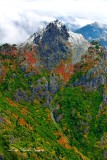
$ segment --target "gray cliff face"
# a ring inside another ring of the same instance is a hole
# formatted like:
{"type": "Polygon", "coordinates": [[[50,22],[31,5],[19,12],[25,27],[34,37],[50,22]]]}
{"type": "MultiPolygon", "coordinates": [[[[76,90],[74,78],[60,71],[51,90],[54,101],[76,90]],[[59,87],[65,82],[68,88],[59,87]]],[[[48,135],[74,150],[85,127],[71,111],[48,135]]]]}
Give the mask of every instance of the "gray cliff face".
{"type": "MultiPolygon", "coordinates": [[[[96,58],[99,58],[99,60],[98,64],[93,67],[90,69],[88,71],[78,78],[75,79],[72,85],[75,86],[81,86],[85,88],[85,90],[98,90],[100,86],[102,89],[101,93],[102,92],[103,101],[106,105],[107,103],[107,86],[106,88],[107,84],[107,54],[106,50],[103,49],[99,55],[94,55],[98,57],[96,58]]],[[[94,56],[93,57],[94,59],[94,56]]]]}
{"type": "Polygon", "coordinates": [[[68,41],[71,45],[71,49],[73,53],[72,56],[72,64],[75,64],[81,61],[81,57],[85,54],[86,54],[88,49],[90,46],[90,45],[86,39],[84,39],[84,38],[81,34],[77,34],[72,32],[69,32],[69,36],[70,35],[68,39],[68,41]]]}
{"type": "Polygon", "coordinates": [[[51,100],[52,102],[53,97],[60,87],[61,85],[61,83],[58,79],[58,77],[51,74],[50,75],[49,80],[45,77],[43,77],[37,81],[37,85],[33,88],[32,94],[30,98],[30,100],[39,99],[39,101],[44,101],[44,106],[48,106],[49,107],[51,100]]]}
{"type": "MultiPolygon", "coordinates": [[[[59,65],[62,59],[66,60],[67,59],[69,58],[70,54],[70,47],[66,45],[69,35],[65,26],[61,24],[57,21],[53,22],[55,23],[50,23],[46,28],[41,37],[39,34],[39,42],[36,44],[38,44],[38,48],[40,55],[41,60],[42,62],[45,66],[47,68],[50,70],[51,70],[59,65]]],[[[34,43],[38,41],[38,37],[37,36],[34,40],[34,43]]]]}
{"type": "Polygon", "coordinates": [[[60,22],[57,19],[56,21],[49,23],[46,28],[37,33],[33,34],[22,46],[24,46],[27,44],[31,44],[36,45],[41,62],[41,64],[47,68],[47,69],[52,70],[60,64],[61,60],[66,60],[70,58],[72,55],[72,61],[71,63],[75,64],[81,60],[81,56],[87,52],[88,48],[90,45],[87,40],[85,40],[83,36],[80,34],[78,34],[68,31],[65,25],[64,25],[60,22]]]}
{"type": "MultiPolygon", "coordinates": [[[[71,32],[68,31],[65,25],[64,25],[57,20],[47,25],[47,27],[39,32],[33,35],[24,43],[20,46],[20,48],[24,48],[28,51],[30,50],[29,46],[33,46],[32,45],[36,47],[36,51],[33,53],[38,56],[38,60],[39,61],[35,63],[36,69],[38,68],[37,63],[41,66],[44,66],[40,68],[42,68],[46,69],[50,74],[50,77],[45,77],[45,76],[41,78],[36,82],[38,83],[34,85],[32,89],[30,86],[30,91],[31,95],[30,96],[21,89],[22,90],[17,90],[15,94],[15,98],[17,101],[24,100],[28,101],[32,101],[35,99],[39,98],[48,106],[53,97],[58,90],[62,85],[59,76],[50,73],[55,73],[54,72],[54,68],[55,69],[60,66],[61,63],[63,59],[63,61],[70,60],[71,65],[81,61],[81,56],[86,53],[87,49],[88,51],[89,44],[83,37],[82,35],[71,32]]],[[[21,68],[20,68],[23,73],[25,73],[29,66],[28,63],[26,66],[26,61],[25,63],[21,63],[21,68]]],[[[29,72],[31,73],[24,74],[24,78],[29,78],[33,73],[29,72]]],[[[19,61],[20,63],[21,59],[21,55],[19,61]]]]}

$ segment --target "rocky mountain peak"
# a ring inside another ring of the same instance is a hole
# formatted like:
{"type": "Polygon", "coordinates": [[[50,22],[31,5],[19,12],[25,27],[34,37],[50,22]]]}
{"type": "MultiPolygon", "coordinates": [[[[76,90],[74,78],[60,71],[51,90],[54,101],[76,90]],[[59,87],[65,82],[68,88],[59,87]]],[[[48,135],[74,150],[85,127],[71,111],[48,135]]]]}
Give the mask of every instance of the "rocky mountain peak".
{"type": "Polygon", "coordinates": [[[64,25],[58,20],[56,20],[52,22],[47,25],[47,27],[39,32],[38,33],[38,34],[33,35],[35,36],[33,41],[36,45],[37,44],[41,41],[43,42],[44,40],[46,43],[47,39],[51,41],[53,41],[54,38],[60,36],[65,40],[68,40],[69,36],[68,31],[65,25],[64,25]]]}
{"type": "Polygon", "coordinates": [[[45,67],[51,70],[59,65],[61,65],[60,64],[62,60],[66,60],[72,57],[72,53],[75,49],[75,54],[73,54],[73,58],[72,59],[74,62],[75,63],[81,60],[81,55],[85,53],[87,50],[89,46],[89,44],[84,38],[81,34],[77,34],[69,31],[64,24],[59,21],[60,20],[56,20],[48,24],[46,28],[41,30],[37,33],[35,33],[21,46],[26,46],[26,44],[29,44],[36,45],[37,50],[39,54],[41,61],[45,67]]]}
{"type": "Polygon", "coordinates": [[[63,26],[63,25],[58,19],[54,21],[50,23],[49,22],[49,26],[48,24],[46,28],[54,27],[52,26],[59,28],[57,29],[61,29],[63,26]]]}
{"type": "Polygon", "coordinates": [[[67,59],[69,56],[70,49],[67,45],[66,43],[67,43],[69,36],[69,34],[67,30],[65,25],[64,25],[60,22],[57,20],[51,23],[49,23],[49,24],[46,28],[42,33],[43,34],[41,34],[34,38],[34,43],[38,45],[38,49],[40,54],[41,60],[42,58],[44,62],[45,61],[46,66],[49,70],[51,67],[51,69],[55,67],[60,63],[61,59],[67,59]]]}
{"type": "Polygon", "coordinates": [[[69,36],[68,31],[65,25],[60,22],[59,20],[56,20],[50,23],[48,24],[50,25],[47,25],[46,30],[47,32],[47,30],[51,33],[49,34],[54,33],[54,35],[56,31],[58,35],[58,32],[60,34],[67,40],[69,36]]]}

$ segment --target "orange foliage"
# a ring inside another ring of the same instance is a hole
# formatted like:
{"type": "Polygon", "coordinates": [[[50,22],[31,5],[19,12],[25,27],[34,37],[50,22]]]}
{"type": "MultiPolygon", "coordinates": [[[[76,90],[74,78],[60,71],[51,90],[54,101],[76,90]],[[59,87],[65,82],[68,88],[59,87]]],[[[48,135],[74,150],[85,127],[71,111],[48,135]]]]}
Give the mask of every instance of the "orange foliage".
{"type": "Polygon", "coordinates": [[[10,105],[16,107],[17,105],[17,104],[8,98],[6,98],[6,99],[10,105]]]}
{"type": "Polygon", "coordinates": [[[18,118],[18,116],[16,114],[12,113],[12,116],[16,118],[17,120],[18,118]]]}
{"type": "Polygon", "coordinates": [[[32,131],[33,130],[33,126],[32,128],[27,122],[26,124],[26,121],[22,118],[19,119],[19,124],[28,128],[30,128],[28,129],[32,131]]]}
{"type": "Polygon", "coordinates": [[[5,122],[10,125],[11,125],[11,123],[9,119],[5,118],[5,122]]]}
{"type": "Polygon", "coordinates": [[[71,147],[68,143],[68,141],[66,137],[62,136],[58,141],[59,145],[60,144],[65,148],[71,148],[71,147]]]}
{"type": "Polygon", "coordinates": [[[74,73],[74,66],[70,64],[72,63],[65,63],[63,60],[60,65],[56,70],[56,73],[60,74],[63,78],[65,83],[69,80],[70,76],[74,73]]]}
{"type": "Polygon", "coordinates": [[[80,156],[82,160],[88,160],[88,158],[83,155],[83,154],[79,152],[77,148],[74,146],[69,145],[69,142],[66,136],[65,136],[60,132],[56,132],[55,135],[58,136],[60,135],[61,136],[59,140],[58,141],[59,144],[63,146],[63,147],[67,149],[70,149],[75,150],[73,151],[79,155],[79,158],[80,156]]]}
{"type": "Polygon", "coordinates": [[[28,125],[23,118],[20,118],[19,120],[19,124],[24,126],[27,127],[28,127],[28,125]]]}
{"type": "Polygon", "coordinates": [[[56,132],[55,134],[56,136],[60,136],[60,140],[59,138],[58,143],[60,144],[65,148],[71,148],[71,146],[69,144],[67,137],[66,137],[60,132],[56,132]]]}
{"type": "Polygon", "coordinates": [[[50,122],[51,119],[50,110],[47,108],[46,109],[47,113],[47,117],[50,122]]]}
{"type": "Polygon", "coordinates": [[[25,54],[26,59],[32,66],[35,62],[36,61],[34,56],[32,52],[28,52],[30,53],[25,54]]]}
{"type": "Polygon", "coordinates": [[[28,112],[26,108],[22,108],[21,112],[23,115],[27,115],[27,111],[28,112]]]}
{"type": "Polygon", "coordinates": [[[30,65],[33,65],[37,60],[37,58],[35,58],[36,50],[36,49],[37,48],[33,47],[32,46],[31,51],[27,51],[27,49],[24,50],[26,59],[29,64],[30,62],[30,65]]]}
{"type": "Polygon", "coordinates": [[[53,133],[57,136],[62,135],[62,133],[58,132],[53,133]]]}

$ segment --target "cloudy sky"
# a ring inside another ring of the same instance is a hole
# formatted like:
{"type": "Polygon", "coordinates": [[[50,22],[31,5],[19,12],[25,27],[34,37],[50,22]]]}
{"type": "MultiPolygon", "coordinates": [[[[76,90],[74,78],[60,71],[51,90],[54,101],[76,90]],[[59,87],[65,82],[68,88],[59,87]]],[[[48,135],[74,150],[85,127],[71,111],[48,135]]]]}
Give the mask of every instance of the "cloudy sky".
{"type": "Polygon", "coordinates": [[[32,34],[47,24],[44,22],[49,22],[54,20],[58,17],[65,17],[63,20],[72,24],[77,24],[81,26],[91,23],[95,21],[99,21],[98,22],[107,24],[107,0],[0,0],[0,44],[5,43],[20,43],[24,41],[32,34]]]}

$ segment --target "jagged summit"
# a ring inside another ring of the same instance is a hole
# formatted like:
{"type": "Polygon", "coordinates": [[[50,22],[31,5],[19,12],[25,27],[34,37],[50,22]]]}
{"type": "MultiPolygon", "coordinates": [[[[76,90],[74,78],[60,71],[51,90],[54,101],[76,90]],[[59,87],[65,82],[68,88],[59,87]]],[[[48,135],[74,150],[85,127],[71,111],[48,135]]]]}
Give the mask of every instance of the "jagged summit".
{"type": "Polygon", "coordinates": [[[97,160],[95,159],[103,160],[107,159],[107,83],[107,51],[95,41],[91,45],[88,49],[89,44],[83,37],[82,35],[67,31],[67,27],[56,21],[51,23],[43,30],[31,36],[24,46],[18,47],[15,45],[6,44],[0,47],[0,123],[0,160],[17,159],[29,160],[40,159],[55,160],[64,159],[90,160],[88,159],[97,160]]]}
{"type": "Polygon", "coordinates": [[[58,20],[56,20],[52,22],[47,25],[46,28],[41,29],[43,30],[40,30],[32,35],[31,35],[27,41],[22,44],[22,46],[24,46],[28,43],[29,44],[36,44],[36,46],[39,42],[48,31],[50,37],[51,36],[54,34],[55,37],[56,35],[56,33],[61,35],[62,36],[67,40],[69,41],[69,38],[72,42],[73,43],[74,41],[77,42],[75,41],[79,42],[85,38],[80,34],[77,34],[68,30],[66,26],[61,22],[58,20]]]}
{"type": "Polygon", "coordinates": [[[61,36],[66,40],[68,40],[69,35],[67,30],[66,26],[61,23],[60,21],[56,20],[52,22],[47,25],[47,27],[34,35],[34,41],[33,39],[34,44],[38,44],[41,40],[44,41],[45,40],[46,42],[47,39],[51,41],[49,42],[53,41],[53,39],[57,36],[61,36]]]}
{"type": "Polygon", "coordinates": [[[61,30],[64,25],[65,24],[61,23],[58,19],[54,21],[49,24],[46,28],[50,27],[52,25],[56,26],[57,28],[61,30]]]}
{"type": "Polygon", "coordinates": [[[21,44],[21,47],[25,46],[27,44],[36,44],[37,45],[39,40],[41,40],[43,36],[43,34],[49,30],[49,31],[51,35],[52,30],[54,32],[58,32],[58,30],[62,32],[63,33],[66,31],[67,32],[66,26],[58,20],[54,20],[56,21],[53,21],[46,26],[46,28],[44,28],[35,33],[28,38],[27,41],[21,44]]]}
{"type": "Polygon", "coordinates": [[[22,44],[22,46],[26,46],[27,44],[31,44],[37,46],[37,48],[40,54],[41,59],[43,59],[43,64],[45,60],[45,63],[47,68],[53,68],[59,64],[62,58],[63,59],[68,59],[71,55],[72,50],[74,51],[75,49],[75,54],[73,54],[73,59],[72,57],[73,63],[80,61],[81,57],[81,55],[85,53],[87,50],[89,46],[89,44],[84,38],[81,34],[77,34],[69,31],[64,24],[59,21],[60,20],[56,20],[48,24],[46,28],[41,30],[37,33],[34,33],[26,42],[22,44]]]}

